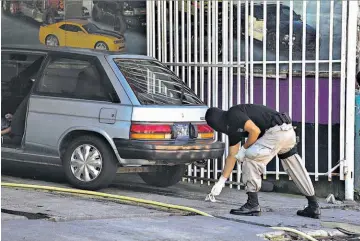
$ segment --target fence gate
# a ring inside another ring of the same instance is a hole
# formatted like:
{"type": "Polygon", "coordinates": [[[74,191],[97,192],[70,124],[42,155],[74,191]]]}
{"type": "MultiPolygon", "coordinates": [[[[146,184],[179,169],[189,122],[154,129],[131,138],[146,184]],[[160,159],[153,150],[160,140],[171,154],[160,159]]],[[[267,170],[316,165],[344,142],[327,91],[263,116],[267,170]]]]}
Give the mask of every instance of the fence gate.
{"type": "MultiPolygon", "coordinates": [[[[298,149],[307,168],[317,182],[321,176],[326,176],[330,182],[334,176],[345,181],[346,191],[346,199],[353,200],[354,132],[354,109],[356,58],[357,19],[358,5],[356,1],[329,0],[313,1],[244,1],[223,1],[219,0],[203,1],[171,0],[147,1],[147,54],[167,64],[186,84],[196,92],[207,105],[227,109],[233,105],[241,103],[254,103],[267,105],[279,111],[286,111],[292,116],[299,138],[298,149]]],[[[188,166],[187,180],[209,184],[218,178],[222,170],[228,149],[225,150],[224,158],[208,161],[205,167],[188,166]]],[[[278,178],[285,174],[277,158],[268,165],[263,178],[278,178]]],[[[230,187],[241,188],[241,167],[237,166],[230,178],[230,187]]],[[[215,137],[227,143],[227,138],[223,135],[215,137]]]]}

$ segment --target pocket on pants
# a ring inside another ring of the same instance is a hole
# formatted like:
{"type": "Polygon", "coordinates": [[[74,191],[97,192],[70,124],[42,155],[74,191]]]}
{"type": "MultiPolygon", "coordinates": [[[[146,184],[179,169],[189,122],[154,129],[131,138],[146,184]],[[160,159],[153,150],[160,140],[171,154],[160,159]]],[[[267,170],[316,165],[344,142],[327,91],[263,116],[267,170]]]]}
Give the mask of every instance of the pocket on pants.
{"type": "Polygon", "coordinates": [[[258,143],[254,143],[251,147],[246,150],[245,154],[246,158],[256,161],[270,161],[273,157],[275,154],[275,146],[270,144],[258,143]]]}

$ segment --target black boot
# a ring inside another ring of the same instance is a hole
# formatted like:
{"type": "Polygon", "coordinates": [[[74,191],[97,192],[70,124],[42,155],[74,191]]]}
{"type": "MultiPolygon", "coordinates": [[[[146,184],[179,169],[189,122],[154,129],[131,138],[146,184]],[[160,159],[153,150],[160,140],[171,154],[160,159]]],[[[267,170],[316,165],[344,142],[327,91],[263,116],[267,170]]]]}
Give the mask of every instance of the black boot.
{"type": "Polygon", "coordinates": [[[321,214],[319,205],[315,196],[309,196],[305,197],[308,199],[308,206],[303,210],[301,210],[297,211],[297,215],[305,217],[311,217],[309,218],[319,219],[321,214]]]}
{"type": "Polygon", "coordinates": [[[246,203],[238,209],[232,209],[230,212],[230,214],[238,215],[255,216],[260,216],[261,212],[261,209],[258,202],[258,197],[257,192],[248,192],[248,199],[246,203]]]}

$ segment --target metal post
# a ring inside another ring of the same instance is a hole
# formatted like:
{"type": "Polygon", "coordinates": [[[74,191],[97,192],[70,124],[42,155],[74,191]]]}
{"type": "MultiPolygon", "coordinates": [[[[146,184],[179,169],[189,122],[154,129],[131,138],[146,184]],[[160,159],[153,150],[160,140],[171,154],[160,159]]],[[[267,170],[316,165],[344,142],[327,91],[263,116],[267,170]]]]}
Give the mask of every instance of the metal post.
{"type": "Polygon", "coordinates": [[[348,27],[347,56],[347,64],[346,107],[346,151],[345,149],[346,162],[348,170],[345,180],[345,200],[354,200],[354,173],[353,175],[354,167],[354,137],[355,125],[354,121],[355,115],[355,89],[356,67],[357,25],[358,3],[357,1],[349,1],[348,27]]]}

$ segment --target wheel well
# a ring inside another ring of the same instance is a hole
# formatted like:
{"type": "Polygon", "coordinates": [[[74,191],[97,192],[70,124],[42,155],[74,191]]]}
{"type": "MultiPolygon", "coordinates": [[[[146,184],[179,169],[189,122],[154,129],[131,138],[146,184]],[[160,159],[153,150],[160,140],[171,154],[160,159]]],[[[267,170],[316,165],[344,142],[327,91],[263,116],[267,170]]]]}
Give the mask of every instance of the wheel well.
{"type": "Polygon", "coordinates": [[[107,48],[108,46],[108,44],[104,41],[97,41],[94,46],[94,49],[98,43],[102,43],[106,44],[107,48]]]}
{"type": "Polygon", "coordinates": [[[113,149],[110,145],[107,139],[101,134],[96,132],[83,130],[74,130],[76,131],[72,131],[65,136],[61,141],[59,149],[60,153],[60,158],[62,159],[69,144],[73,140],[81,136],[87,135],[94,136],[98,137],[103,140],[106,144],[110,146],[111,150],[113,149]]]}

